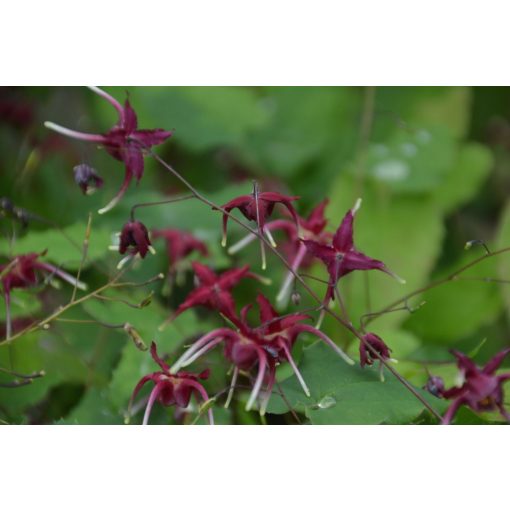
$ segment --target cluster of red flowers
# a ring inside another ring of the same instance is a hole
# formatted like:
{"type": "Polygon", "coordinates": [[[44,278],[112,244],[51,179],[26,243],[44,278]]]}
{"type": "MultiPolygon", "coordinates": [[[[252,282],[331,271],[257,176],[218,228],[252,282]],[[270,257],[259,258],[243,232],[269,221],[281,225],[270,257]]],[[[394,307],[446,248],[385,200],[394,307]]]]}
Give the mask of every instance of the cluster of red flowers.
{"type": "MultiPolygon", "coordinates": [[[[248,319],[251,304],[238,309],[232,291],[245,278],[262,279],[247,266],[233,268],[218,274],[202,263],[191,262],[197,285],[177,308],[169,321],[191,308],[204,307],[219,313],[229,324],[209,332],[194,342],[173,365],[167,364],[158,354],[154,342],[151,348],[152,357],[162,370],[144,376],[135,387],[132,400],[136,397],[144,384],[152,380],[154,386],[148,399],[143,424],[147,423],[154,403],[187,408],[193,395],[201,401],[209,402],[209,396],[199,380],[208,378],[208,371],[196,375],[182,370],[222,343],[224,356],[233,366],[232,381],[226,404],[230,402],[240,372],[252,378],[253,384],[246,406],[248,411],[257,404],[261,414],[265,413],[275,382],[277,366],[289,362],[305,394],[309,396],[310,392],[292,356],[293,345],[303,332],[313,335],[333,349],[335,353],[348,363],[354,362],[319,328],[306,323],[312,317],[303,313],[279,315],[264,293],[258,293],[259,322],[253,326],[248,319]]],[[[321,316],[339,296],[337,290],[339,280],[353,271],[378,270],[397,278],[382,261],[369,257],[356,248],[354,242],[354,219],[361,203],[360,199],[345,215],[335,232],[328,232],[325,211],[327,199],[318,204],[305,219],[294,209],[299,197],[259,190],[256,184],[252,193],[234,198],[220,208],[223,214],[223,246],[226,246],[227,224],[232,211],[237,208],[247,220],[255,223],[256,229],[228,250],[233,254],[257,238],[260,242],[263,270],[266,266],[265,243],[276,248],[273,232],[282,231],[287,239],[281,251],[287,257],[289,269],[276,300],[284,303],[288,298],[298,271],[317,259],[323,263],[329,276],[321,310],[321,316]],[[276,205],[282,205],[287,216],[270,221],[276,205]]],[[[105,134],[88,134],[75,131],[48,122],[45,126],[62,134],[103,146],[114,158],[122,162],[125,168],[124,181],[116,197],[99,212],[103,214],[116,205],[126,191],[132,179],[140,180],[144,170],[144,156],[151,147],[163,143],[173,132],[161,129],[143,130],[138,128],[137,117],[128,100],[123,105],[101,89],[91,88],[115,108],[119,116],[118,123],[105,134]]],[[[481,371],[467,357],[455,352],[465,381],[462,387],[445,390],[442,381],[437,378],[429,384],[437,396],[455,399],[443,420],[448,424],[461,404],[476,410],[498,408],[507,420],[509,415],[504,411],[501,384],[510,377],[494,375],[507,351],[500,354],[481,371]]],[[[57,268],[38,261],[39,254],[30,254],[17,257],[0,269],[6,304],[9,309],[11,288],[36,285],[38,271],[54,274],[74,284],[79,284],[71,276],[57,268]]],[[[174,229],[152,230],[152,237],[165,239],[171,270],[176,270],[193,251],[207,257],[208,250],[205,244],[190,233],[174,229]]],[[[143,223],[132,218],[122,229],[118,250],[124,257],[118,267],[134,257],[145,258],[149,251],[153,251],[149,231],[143,223]]],[[[383,363],[390,359],[390,349],[379,335],[370,332],[360,336],[360,366],[371,365],[377,360],[383,363]]],[[[93,168],[79,164],[75,169],[75,180],[85,194],[103,185],[103,180],[93,168]]],[[[209,420],[213,424],[213,413],[209,405],[209,420]]]]}

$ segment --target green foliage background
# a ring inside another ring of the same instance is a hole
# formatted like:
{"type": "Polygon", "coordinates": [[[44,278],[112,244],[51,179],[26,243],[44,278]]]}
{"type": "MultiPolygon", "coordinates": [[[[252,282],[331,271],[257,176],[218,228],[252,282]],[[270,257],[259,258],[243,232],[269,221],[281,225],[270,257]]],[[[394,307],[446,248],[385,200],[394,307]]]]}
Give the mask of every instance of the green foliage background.
{"type": "MultiPolygon", "coordinates": [[[[381,260],[408,281],[404,288],[383,274],[353,273],[341,281],[350,315],[356,323],[367,310],[379,310],[401,296],[449,273],[484,252],[479,248],[464,252],[465,241],[481,238],[493,249],[510,245],[510,206],[507,201],[510,177],[510,89],[504,88],[430,87],[346,88],[128,87],[129,97],[143,128],[175,128],[175,135],[156,151],[213,201],[221,203],[250,190],[253,177],[264,187],[302,196],[298,210],[302,215],[327,196],[330,228],[335,228],[359,195],[364,204],[356,220],[355,242],[362,251],[381,260]]],[[[82,278],[93,288],[100,286],[114,270],[120,256],[108,250],[112,233],[120,230],[133,204],[160,199],[185,190],[153,160],[146,158],[145,174],[138,187],[132,185],[121,205],[101,218],[95,212],[114,195],[124,175],[123,165],[88,144],[67,140],[42,128],[45,119],[83,131],[104,132],[117,120],[112,107],[84,88],[0,88],[0,195],[58,225],[80,246],[89,212],[94,212],[90,251],[82,278]],[[83,161],[91,165],[105,178],[105,187],[93,196],[83,196],[73,181],[72,168],[83,161]]],[[[156,369],[149,355],[137,350],[124,333],[90,324],[57,323],[14,342],[11,355],[17,371],[45,370],[47,375],[22,388],[0,390],[0,419],[7,423],[65,423],[96,424],[123,423],[129,397],[139,377],[156,369]]],[[[447,349],[454,347],[471,353],[485,339],[475,358],[480,364],[509,343],[510,286],[470,279],[458,279],[412,300],[411,307],[426,299],[427,304],[414,313],[398,312],[379,318],[371,328],[391,345],[400,372],[419,388],[426,381],[426,367],[452,384],[456,373],[447,349]]],[[[347,367],[316,344],[295,349],[313,395],[306,403],[291,372],[283,367],[279,374],[285,394],[303,421],[314,423],[404,423],[428,421],[420,403],[389,375],[384,385],[371,370],[347,367]]],[[[118,302],[88,301],[64,317],[80,320],[134,323],[148,344],[154,338],[164,354],[173,355],[189,339],[221,323],[211,314],[189,311],[161,333],[157,327],[193,286],[189,270],[171,292],[163,282],[121,296],[138,303],[153,289],[156,297],[149,307],[137,310],[118,302]]],[[[220,216],[199,202],[188,202],[140,210],[138,216],[149,228],[185,228],[208,243],[212,254],[210,263],[218,269],[228,268],[232,261],[220,247],[220,216]]],[[[47,259],[73,272],[79,267],[81,251],[53,228],[34,221],[24,233],[17,228],[14,242],[12,220],[1,219],[0,255],[4,256],[48,248],[47,259]]],[[[14,316],[41,318],[69,299],[71,290],[63,284],[61,290],[15,291],[14,316]]],[[[510,258],[505,255],[485,261],[464,275],[471,278],[509,278],[510,258]]],[[[163,244],[155,243],[158,253],[133,269],[130,279],[140,282],[168,268],[163,244]]],[[[219,423],[261,423],[257,413],[244,412],[242,390],[229,412],[216,405],[216,418],[219,423]]],[[[199,364],[213,368],[207,387],[214,392],[228,384],[227,368],[218,351],[199,364]]],[[[268,423],[294,423],[286,403],[276,396],[270,403],[268,423]]],[[[356,355],[356,342],[327,318],[324,331],[356,355]]],[[[262,290],[274,299],[285,271],[271,255],[268,273],[274,284],[262,290]]],[[[235,294],[242,305],[253,300],[258,286],[247,282],[235,294]]],[[[152,423],[175,423],[174,410],[155,407],[152,423]]],[[[259,265],[256,245],[241,253],[237,260],[259,265]]],[[[0,367],[9,365],[9,350],[0,344],[0,367]]],[[[474,423],[472,413],[460,413],[458,423],[474,423]]],[[[123,99],[125,88],[107,88],[116,98],[123,99]]],[[[322,277],[325,271],[317,264],[312,273],[322,277]]],[[[243,234],[232,227],[231,241],[243,234]]],[[[303,293],[302,308],[313,303],[303,293]]],[[[488,414],[482,423],[498,419],[488,414]]],[[[433,402],[442,411],[443,402],[433,402]]]]}

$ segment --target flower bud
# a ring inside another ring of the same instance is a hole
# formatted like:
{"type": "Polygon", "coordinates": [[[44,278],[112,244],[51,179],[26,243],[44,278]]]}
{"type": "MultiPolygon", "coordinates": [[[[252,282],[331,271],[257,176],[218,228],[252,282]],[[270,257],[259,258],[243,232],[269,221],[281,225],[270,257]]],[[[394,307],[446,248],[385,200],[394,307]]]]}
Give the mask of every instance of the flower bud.
{"type": "Polygon", "coordinates": [[[93,194],[98,188],[102,187],[103,183],[103,180],[93,168],[86,164],[81,164],[74,167],[74,177],[75,181],[80,187],[83,193],[87,195],[93,194]]]}

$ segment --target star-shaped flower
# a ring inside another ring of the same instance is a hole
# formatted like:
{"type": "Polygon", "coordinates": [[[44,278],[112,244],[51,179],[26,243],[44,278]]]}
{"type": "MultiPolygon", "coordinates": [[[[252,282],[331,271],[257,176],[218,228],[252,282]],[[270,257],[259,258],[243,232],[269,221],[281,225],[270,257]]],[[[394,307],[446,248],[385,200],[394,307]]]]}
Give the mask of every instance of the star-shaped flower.
{"type": "Polygon", "coordinates": [[[197,306],[201,306],[218,311],[230,320],[236,317],[235,303],[231,291],[243,278],[259,278],[249,271],[249,266],[245,266],[228,270],[218,275],[211,269],[207,266],[194,261],[192,266],[199,283],[198,287],[191,291],[183,303],[180,304],[175,313],[170,319],[171,321],[186,310],[197,306]]]}
{"type": "Polygon", "coordinates": [[[325,334],[309,325],[301,322],[311,317],[304,314],[291,314],[287,316],[279,316],[265,296],[259,294],[257,298],[259,309],[260,325],[256,328],[248,324],[247,318],[251,305],[244,306],[239,317],[233,317],[232,321],[237,329],[222,328],[208,334],[196,341],[179,359],[170,371],[175,372],[190,364],[220,343],[224,342],[224,356],[234,364],[234,371],[230,390],[226,406],[230,401],[237,378],[240,370],[249,372],[256,367],[257,371],[252,391],[246,406],[247,410],[251,410],[266,381],[266,386],[260,406],[261,415],[265,413],[275,380],[275,370],[278,365],[285,362],[289,362],[306,395],[310,397],[310,392],[291,354],[292,347],[300,334],[306,332],[314,335],[331,347],[349,364],[353,364],[352,360],[325,334]]]}
{"type": "Polygon", "coordinates": [[[128,100],[126,100],[124,106],[111,96],[97,87],[89,87],[95,92],[106,100],[117,110],[119,117],[118,123],[105,134],[90,134],[76,131],[63,127],[51,122],[45,122],[46,127],[66,136],[98,144],[102,146],[116,159],[123,162],[125,166],[125,175],[123,183],[118,193],[107,206],[100,210],[100,214],[107,212],[115,206],[125,193],[133,177],[139,182],[144,173],[144,151],[162,143],[171,136],[174,132],[161,129],[138,129],[137,117],[128,100]]]}
{"type": "MultiPolygon", "coordinates": [[[[283,244],[281,249],[288,257],[291,267],[287,273],[276,299],[278,303],[285,302],[289,299],[292,284],[295,278],[295,274],[302,268],[309,267],[313,259],[312,255],[307,251],[306,246],[300,241],[303,239],[315,241],[319,243],[329,244],[331,242],[333,235],[325,230],[327,223],[324,212],[329,200],[325,199],[316,206],[306,218],[297,215],[297,223],[288,219],[279,219],[266,223],[265,230],[270,233],[277,231],[283,231],[287,238],[287,242],[283,244]]],[[[229,248],[228,253],[235,254],[254,240],[257,239],[255,235],[250,233],[229,248]]]]}
{"type": "MultiPolygon", "coordinates": [[[[276,244],[270,232],[266,227],[267,220],[274,210],[275,205],[279,203],[286,207],[296,223],[298,223],[298,218],[292,203],[300,197],[296,196],[288,196],[274,192],[260,192],[255,182],[252,194],[238,197],[223,205],[222,208],[228,213],[237,208],[248,220],[256,222],[259,235],[265,235],[275,248],[276,244]]],[[[227,226],[229,215],[224,213],[223,216],[223,231],[222,246],[226,246],[227,238],[227,226]]],[[[261,239],[261,244],[262,268],[266,269],[266,262],[264,244],[261,239]]]]}
{"type": "Polygon", "coordinates": [[[204,257],[209,255],[207,247],[205,243],[198,239],[188,232],[176,229],[157,229],[152,231],[152,235],[153,239],[163,238],[166,241],[167,251],[170,267],[174,269],[178,266],[178,264],[190,254],[195,251],[199,252],[204,257]]]}
{"type": "Polygon", "coordinates": [[[329,282],[327,291],[324,302],[326,303],[333,299],[336,285],[339,279],[353,271],[358,270],[370,270],[374,269],[382,271],[396,278],[401,282],[405,282],[388,269],[383,262],[369,257],[356,249],[354,245],[353,234],[353,223],[354,217],[361,204],[360,198],[353,208],[347,212],[339,227],[333,237],[331,245],[305,239],[302,240],[309,252],[314,256],[320,259],[325,264],[329,274],[329,282]]]}
{"type": "Polygon", "coordinates": [[[29,253],[24,255],[20,255],[15,257],[5,264],[0,264],[0,280],[2,284],[4,297],[6,306],[6,338],[11,337],[12,325],[10,309],[11,295],[11,291],[16,288],[28,288],[36,286],[38,281],[38,272],[42,272],[50,275],[54,275],[84,291],[88,287],[69,274],[57,267],[45,262],[39,261],[38,258],[46,253],[29,253]]]}
{"type": "MultiPolygon", "coordinates": [[[[164,360],[159,357],[155,342],[151,343],[151,355],[155,362],[160,366],[161,370],[144,376],[137,384],[134,390],[130,401],[129,408],[130,410],[134,400],[141,389],[147,382],[151,381],[154,383],[154,387],[150,394],[143,420],[143,425],[149,424],[148,423],[153,406],[156,400],[165,406],[175,405],[181,408],[187,408],[193,394],[197,395],[206,403],[209,399],[208,394],[203,386],[198,381],[198,379],[207,379],[209,375],[209,370],[204,371],[197,375],[189,372],[180,371],[176,373],[172,373],[169,366],[164,360]]],[[[210,425],[214,425],[214,419],[211,407],[208,411],[210,425]]]]}
{"type": "Polygon", "coordinates": [[[510,372],[498,375],[495,374],[505,357],[510,353],[510,348],[506,348],[493,357],[483,368],[479,368],[469,357],[458,351],[450,351],[457,359],[457,365],[464,382],[460,387],[454,387],[442,392],[442,397],[454,400],[443,417],[442,423],[449,425],[460,406],[464,405],[476,412],[498,410],[505,419],[510,422],[510,414],[504,407],[504,401],[503,386],[504,382],[510,379],[510,372]]]}

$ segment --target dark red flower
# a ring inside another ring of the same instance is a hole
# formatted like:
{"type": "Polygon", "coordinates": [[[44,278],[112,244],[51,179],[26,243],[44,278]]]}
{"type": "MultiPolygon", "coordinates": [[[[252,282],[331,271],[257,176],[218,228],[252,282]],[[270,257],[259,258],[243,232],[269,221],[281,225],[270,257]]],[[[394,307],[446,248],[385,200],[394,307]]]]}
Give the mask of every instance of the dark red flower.
{"type": "Polygon", "coordinates": [[[274,382],[276,366],[284,362],[289,362],[306,395],[310,396],[309,390],[291,354],[292,347],[300,333],[305,332],[313,334],[330,346],[348,363],[353,363],[337,345],[322,332],[301,322],[311,317],[304,314],[292,314],[285,316],[279,316],[270,303],[263,295],[259,294],[257,298],[259,309],[260,325],[255,328],[248,324],[247,317],[251,305],[246,306],[241,310],[240,318],[234,316],[231,321],[238,327],[236,331],[226,328],[221,328],[210,333],[199,339],[183,354],[172,368],[173,372],[190,364],[223,341],[225,345],[224,351],[225,357],[234,364],[234,370],[231,387],[227,401],[228,405],[240,370],[250,371],[257,366],[257,373],[251,394],[246,407],[247,411],[252,408],[266,380],[266,387],[259,411],[264,414],[271,395],[274,382]]]}
{"type": "Polygon", "coordinates": [[[363,336],[363,341],[360,341],[359,351],[360,355],[360,363],[361,367],[372,364],[379,359],[370,349],[369,346],[378,353],[383,360],[389,360],[391,350],[379,336],[373,333],[368,333],[363,336]]]}
{"type": "MultiPolygon", "coordinates": [[[[257,184],[255,182],[253,192],[249,195],[244,195],[236,198],[221,206],[228,214],[237,207],[248,220],[255,221],[260,235],[266,235],[273,246],[277,246],[276,245],[270,232],[266,227],[266,222],[268,218],[272,213],[276,204],[280,203],[285,206],[292,216],[297,225],[298,219],[292,203],[300,197],[296,196],[287,196],[279,193],[271,192],[259,192],[257,184]]],[[[225,212],[223,215],[223,231],[222,246],[226,246],[227,236],[227,225],[229,217],[225,212]]],[[[261,240],[262,267],[264,270],[266,265],[264,245],[261,240]]]]}
{"type": "Polygon", "coordinates": [[[457,359],[457,364],[464,382],[460,387],[454,387],[444,391],[442,395],[447,399],[454,399],[443,418],[442,423],[449,424],[460,406],[464,405],[476,412],[498,410],[505,419],[510,422],[510,415],[504,407],[503,383],[510,379],[510,372],[498,375],[495,374],[504,359],[510,352],[510,348],[506,348],[495,356],[482,368],[477,367],[471,359],[459,351],[450,351],[457,359]]]}
{"type": "Polygon", "coordinates": [[[99,188],[103,186],[103,180],[93,168],[86,164],[81,164],[74,167],[74,177],[76,184],[78,184],[81,189],[83,193],[89,195],[93,193],[99,188]]]}
{"type": "Polygon", "coordinates": [[[171,319],[173,319],[186,310],[198,306],[203,306],[210,309],[218,311],[226,317],[231,320],[236,317],[235,303],[231,291],[243,278],[253,278],[257,279],[258,277],[249,271],[249,266],[245,266],[228,270],[218,275],[208,267],[197,262],[192,262],[192,266],[199,283],[198,287],[191,291],[185,300],[177,309],[171,319]]]}
{"type": "Polygon", "coordinates": [[[166,242],[167,250],[170,266],[175,268],[179,263],[182,260],[190,254],[195,251],[199,252],[203,256],[208,256],[208,250],[206,244],[198,239],[188,232],[176,229],[158,229],[156,230],[152,230],[152,236],[154,239],[163,238],[166,242]]]}
{"type": "Polygon", "coordinates": [[[153,251],[149,237],[148,231],[144,224],[139,221],[132,221],[125,224],[122,229],[120,237],[119,252],[120,254],[124,254],[129,250],[130,257],[139,254],[141,258],[145,257],[148,251],[153,251]]]}
{"type": "MultiPolygon", "coordinates": [[[[187,408],[193,394],[202,398],[203,402],[207,402],[209,398],[205,389],[198,381],[198,379],[207,379],[209,375],[209,370],[206,370],[197,375],[189,372],[180,371],[176,373],[172,372],[168,364],[158,356],[156,344],[152,341],[151,348],[151,355],[155,362],[160,366],[161,370],[144,376],[137,384],[134,390],[130,401],[129,408],[131,409],[132,403],[141,389],[148,381],[152,381],[155,385],[150,394],[143,420],[144,425],[148,424],[149,419],[152,408],[156,400],[165,406],[175,405],[182,408],[187,408]]],[[[212,409],[208,409],[209,423],[213,426],[214,422],[212,409]]]]}
{"type": "Polygon", "coordinates": [[[332,244],[330,245],[311,240],[303,239],[303,242],[310,253],[324,262],[329,274],[329,284],[325,299],[328,303],[330,299],[334,299],[334,290],[336,285],[340,278],[355,270],[370,270],[374,269],[382,271],[394,277],[403,282],[402,280],[388,269],[383,262],[371,258],[355,249],[353,237],[353,222],[356,211],[360,208],[361,200],[358,200],[355,206],[347,212],[339,227],[333,237],[332,244]]]}
{"type": "Polygon", "coordinates": [[[66,136],[98,144],[104,147],[108,153],[118,160],[123,162],[125,166],[125,176],[124,181],[118,193],[108,205],[99,211],[100,214],[108,211],[115,206],[125,193],[133,177],[139,182],[144,173],[144,151],[162,143],[174,133],[161,129],[143,130],[138,128],[137,117],[128,100],[122,105],[110,95],[96,87],[89,87],[95,92],[106,100],[117,110],[119,117],[118,123],[105,134],[89,134],[76,131],[60,126],[51,122],[45,122],[45,126],[66,136]]]}
{"type": "Polygon", "coordinates": [[[21,255],[15,257],[6,264],[0,264],[0,280],[2,284],[4,297],[6,305],[6,338],[10,337],[12,331],[12,327],[10,311],[10,299],[11,291],[16,288],[27,288],[34,287],[38,281],[37,273],[40,271],[51,275],[55,275],[82,290],[88,288],[85,284],[76,280],[73,276],[50,264],[37,260],[42,255],[34,252],[29,254],[21,255]]]}

